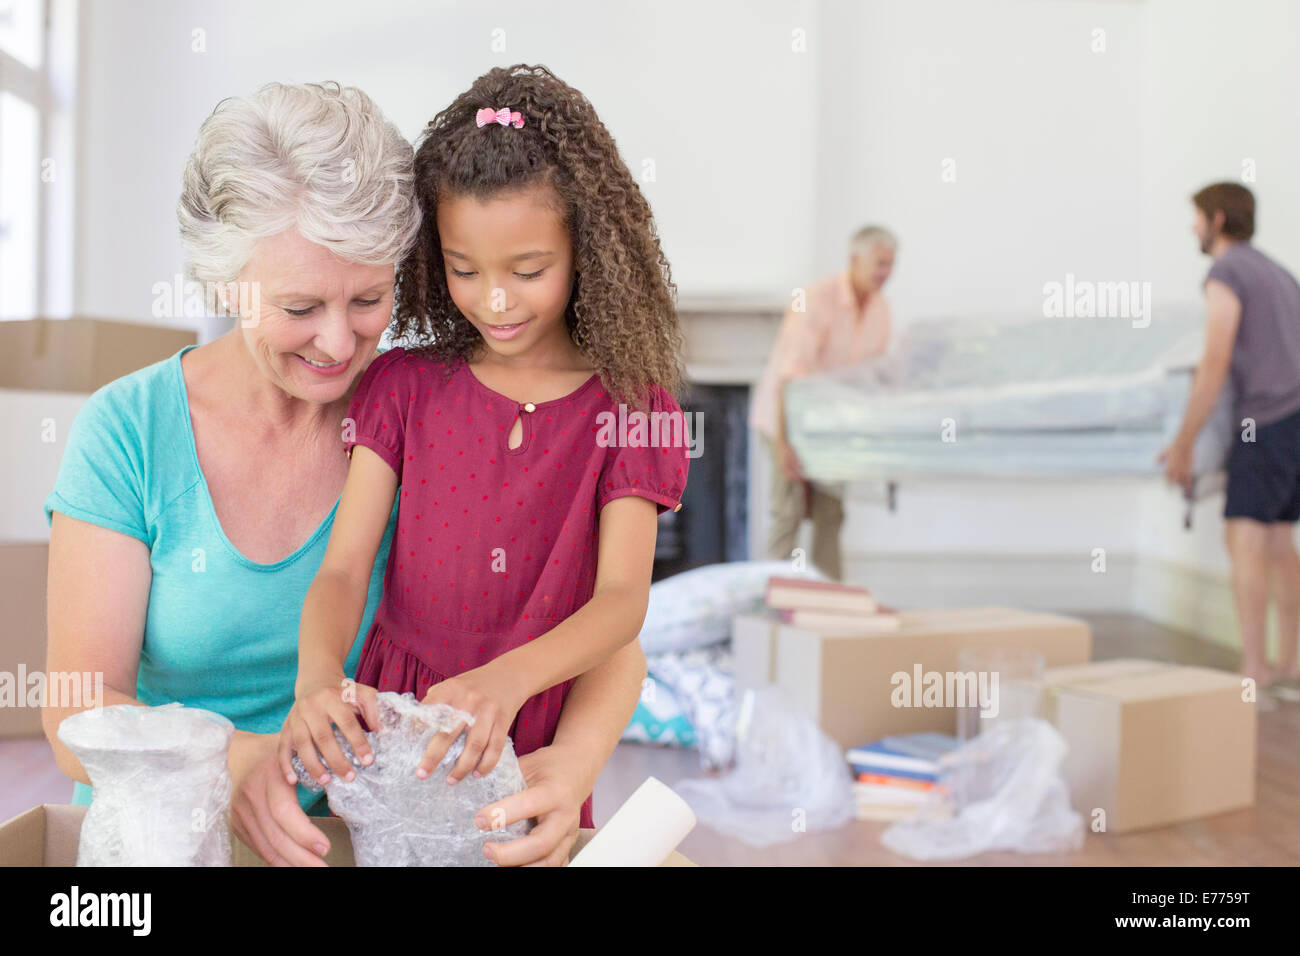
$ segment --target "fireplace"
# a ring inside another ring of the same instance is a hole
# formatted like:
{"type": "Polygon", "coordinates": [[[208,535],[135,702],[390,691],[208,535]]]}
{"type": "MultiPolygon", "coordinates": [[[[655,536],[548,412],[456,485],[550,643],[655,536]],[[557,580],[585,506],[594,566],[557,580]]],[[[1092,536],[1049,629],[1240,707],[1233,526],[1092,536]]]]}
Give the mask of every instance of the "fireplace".
{"type": "Polygon", "coordinates": [[[705,565],[751,558],[750,503],[753,498],[749,465],[751,452],[748,419],[751,385],[757,379],[768,355],[783,310],[768,303],[750,303],[732,300],[696,301],[680,305],[679,312],[686,344],[687,383],[681,405],[692,427],[692,438],[700,453],[691,459],[689,476],[680,511],[660,515],[653,573],[654,581],[705,565]]]}
{"type": "Polygon", "coordinates": [[[747,510],[748,494],[748,413],[750,388],[745,385],[722,385],[700,384],[691,386],[681,406],[698,433],[691,436],[701,453],[690,461],[689,476],[680,511],[668,511],[660,516],[653,576],[655,580],[708,564],[749,558],[747,510]]]}

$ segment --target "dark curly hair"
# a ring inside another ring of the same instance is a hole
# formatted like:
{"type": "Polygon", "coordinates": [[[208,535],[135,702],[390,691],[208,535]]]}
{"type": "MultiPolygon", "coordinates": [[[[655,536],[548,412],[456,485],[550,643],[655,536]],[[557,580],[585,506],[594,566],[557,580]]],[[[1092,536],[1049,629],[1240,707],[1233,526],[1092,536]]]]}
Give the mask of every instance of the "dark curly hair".
{"type": "Polygon", "coordinates": [[[487,199],[505,190],[541,185],[552,185],[562,202],[565,224],[573,242],[575,281],[565,317],[573,342],[598,371],[612,397],[643,408],[654,384],[676,395],[681,388],[681,338],[669,265],[661,249],[650,207],[589,100],[543,67],[519,64],[489,70],[427,125],[418,141],[415,156],[416,191],[423,215],[417,243],[398,268],[393,337],[407,347],[446,362],[452,370],[471,358],[484,343],[480,334],[455,306],[448,288],[436,218],[439,196],[450,195],[487,199]],[[523,128],[476,125],[476,113],[483,107],[507,107],[525,117],[523,128]]]}

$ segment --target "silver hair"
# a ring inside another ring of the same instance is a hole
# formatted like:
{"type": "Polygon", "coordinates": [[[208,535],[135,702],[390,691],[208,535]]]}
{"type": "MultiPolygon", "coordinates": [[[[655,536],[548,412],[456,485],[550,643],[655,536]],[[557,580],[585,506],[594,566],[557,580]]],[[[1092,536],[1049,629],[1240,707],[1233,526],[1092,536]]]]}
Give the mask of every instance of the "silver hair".
{"type": "Polygon", "coordinates": [[[893,249],[897,249],[898,241],[894,234],[884,227],[877,225],[869,225],[861,228],[853,236],[850,242],[850,249],[865,251],[874,243],[879,242],[893,249]]]}
{"type": "Polygon", "coordinates": [[[398,262],[414,243],[420,226],[420,210],[414,194],[413,148],[370,98],[358,89],[331,82],[320,84],[266,84],[251,97],[224,99],[202,125],[185,170],[177,211],[189,276],[202,283],[233,282],[249,259],[255,242],[295,227],[302,236],[353,262],[376,265],[398,262]]]}

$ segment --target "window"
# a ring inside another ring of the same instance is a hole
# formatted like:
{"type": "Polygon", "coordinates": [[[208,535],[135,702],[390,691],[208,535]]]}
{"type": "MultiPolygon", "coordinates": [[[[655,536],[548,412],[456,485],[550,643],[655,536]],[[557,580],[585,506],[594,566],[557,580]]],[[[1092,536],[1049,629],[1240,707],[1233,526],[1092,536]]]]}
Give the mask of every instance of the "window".
{"type": "Polygon", "coordinates": [[[72,235],[71,222],[74,176],[72,143],[75,77],[76,0],[0,0],[0,320],[67,316],[72,310],[72,235]]]}

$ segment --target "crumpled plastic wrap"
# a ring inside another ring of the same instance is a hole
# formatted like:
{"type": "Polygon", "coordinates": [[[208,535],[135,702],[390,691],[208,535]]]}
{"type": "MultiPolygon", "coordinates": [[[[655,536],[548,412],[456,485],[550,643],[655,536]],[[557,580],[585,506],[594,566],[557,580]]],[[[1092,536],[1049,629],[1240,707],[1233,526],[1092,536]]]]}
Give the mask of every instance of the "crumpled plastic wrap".
{"type": "MultiPolygon", "coordinates": [[[[493,771],[481,777],[468,776],[451,786],[444,780],[463,752],[466,736],[462,731],[431,775],[423,781],[416,776],[417,767],[433,735],[461,723],[472,724],[471,715],[446,705],[422,705],[413,695],[382,692],[376,695],[380,726],[366,734],[375,761],[367,767],[359,762],[346,738],[336,728],[334,736],[357,773],[351,783],[332,773],[324,788],[331,810],[347,823],[357,866],[493,866],[481,851],[485,843],[509,841],[531,832],[531,819],[481,831],[473,824],[476,813],[487,805],[524,790],[525,782],[509,738],[493,771]]],[[[302,784],[314,792],[322,790],[294,753],[292,763],[302,784]]]]}
{"type": "Polygon", "coordinates": [[[995,724],[941,759],[939,777],[956,812],[951,818],[923,811],[917,817],[894,824],[882,834],[882,843],[893,852],[918,860],[959,859],[994,850],[1053,853],[1080,849],[1085,838],[1083,818],[1071,807],[1069,790],[1059,771],[1069,746],[1062,734],[1049,723],[1036,717],[998,719],[995,724]]]}
{"type": "Polygon", "coordinates": [[[116,705],[84,711],[62,720],[57,735],[80,761],[94,786],[94,798],[81,827],[77,866],[231,866],[231,850],[227,818],[232,786],[226,759],[235,727],[222,715],[173,703],[155,707],[116,705]]]}
{"type": "Polygon", "coordinates": [[[774,684],[745,692],[738,704],[735,767],[722,777],[681,780],[673,789],[691,806],[700,823],[759,848],[790,840],[803,833],[836,828],[854,818],[855,807],[850,778],[840,748],[774,684]]]}

